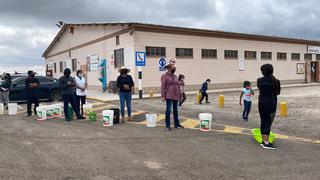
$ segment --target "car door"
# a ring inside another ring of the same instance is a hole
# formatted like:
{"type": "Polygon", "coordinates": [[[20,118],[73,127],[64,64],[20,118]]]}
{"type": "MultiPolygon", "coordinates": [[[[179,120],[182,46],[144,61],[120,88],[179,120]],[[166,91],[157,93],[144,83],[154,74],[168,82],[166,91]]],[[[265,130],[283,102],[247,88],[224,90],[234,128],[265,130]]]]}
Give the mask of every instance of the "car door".
{"type": "Polygon", "coordinates": [[[12,82],[12,85],[10,89],[10,92],[9,97],[10,101],[26,101],[27,99],[27,90],[25,86],[25,78],[21,77],[16,79],[12,82]]]}
{"type": "Polygon", "coordinates": [[[39,79],[40,84],[39,91],[39,98],[42,99],[49,99],[50,91],[52,88],[54,81],[55,80],[49,77],[38,77],[39,79]]]}

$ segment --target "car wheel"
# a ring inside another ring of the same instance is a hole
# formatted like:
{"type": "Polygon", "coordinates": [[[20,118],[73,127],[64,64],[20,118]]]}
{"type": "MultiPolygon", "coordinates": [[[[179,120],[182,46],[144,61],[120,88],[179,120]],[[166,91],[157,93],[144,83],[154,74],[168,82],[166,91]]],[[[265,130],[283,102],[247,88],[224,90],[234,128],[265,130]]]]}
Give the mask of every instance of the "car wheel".
{"type": "Polygon", "coordinates": [[[50,100],[53,101],[57,101],[61,100],[61,95],[60,90],[56,89],[52,91],[51,90],[50,96],[50,100]]]}

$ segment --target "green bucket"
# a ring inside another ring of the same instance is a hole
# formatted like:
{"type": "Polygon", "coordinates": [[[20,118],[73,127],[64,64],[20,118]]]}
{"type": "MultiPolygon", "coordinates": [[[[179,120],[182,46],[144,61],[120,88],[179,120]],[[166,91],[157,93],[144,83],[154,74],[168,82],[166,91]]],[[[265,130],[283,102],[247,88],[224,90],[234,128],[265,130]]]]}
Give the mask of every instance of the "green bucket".
{"type": "Polygon", "coordinates": [[[91,121],[95,122],[97,119],[97,113],[95,112],[90,112],[89,115],[89,121],[91,121]]]}
{"type": "MultiPolygon", "coordinates": [[[[252,133],[254,137],[254,138],[260,145],[262,142],[262,136],[259,128],[254,128],[256,129],[252,129],[252,133]]],[[[271,132],[270,133],[269,138],[269,142],[272,143],[273,143],[273,142],[275,138],[275,134],[271,132]]]]}
{"type": "Polygon", "coordinates": [[[74,114],[72,106],[68,106],[68,115],[71,120],[74,118],[74,114]]]}

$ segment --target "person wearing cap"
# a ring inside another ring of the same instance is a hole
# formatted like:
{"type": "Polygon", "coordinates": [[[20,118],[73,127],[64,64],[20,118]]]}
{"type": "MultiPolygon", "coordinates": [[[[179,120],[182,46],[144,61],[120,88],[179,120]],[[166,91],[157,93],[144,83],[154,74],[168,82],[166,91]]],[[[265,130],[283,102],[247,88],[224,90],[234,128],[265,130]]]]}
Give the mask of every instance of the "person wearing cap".
{"type": "Polygon", "coordinates": [[[27,101],[27,116],[31,116],[32,114],[32,105],[34,102],[34,112],[36,116],[37,112],[36,114],[36,109],[39,105],[39,91],[38,91],[40,84],[39,79],[35,77],[35,72],[31,71],[28,71],[28,77],[25,81],[25,86],[28,92],[27,101]]]}
{"type": "Polygon", "coordinates": [[[125,115],[124,108],[125,110],[125,105],[126,103],[128,114],[128,121],[132,121],[131,116],[131,106],[132,94],[132,90],[134,86],[134,82],[132,77],[128,74],[130,71],[130,69],[124,66],[119,69],[119,71],[120,75],[118,76],[117,81],[117,86],[119,89],[120,106],[121,116],[122,116],[121,121],[122,123],[126,122],[124,120],[125,115]]]}
{"type": "Polygon", "coordinates": [[[180,101],[181,95],[180,84],[177,75],[175,75],[176,70],[176,66],[174,64],[170,64],[166,66],[167,72],[161,76],[161,97],[163,102],[166,102],[166,110],[165,117],[166,131],[171,131],[170,120],[171,108],[173,107],[174,124],[174,128],[185,128],[180,124],[178,116],[178,102],[180,101]]]}
{"type": "Polygon", "coordinates": [[[59,85],[61,89],[61,96],[63,100],[64,104],[64,112],[66,120],[67,121],[71,121],[71,118],[69,114],[68,113],[68,107],[69,103],[70,103],[76,115],[78,120],[86,119],[80,114],[80,110],[76,103],[75,90],[76,84],[74,78],[71,77],[71,70],[68,68],[67,67],[64,71],[64,75],[59,79],[59,85]]]}

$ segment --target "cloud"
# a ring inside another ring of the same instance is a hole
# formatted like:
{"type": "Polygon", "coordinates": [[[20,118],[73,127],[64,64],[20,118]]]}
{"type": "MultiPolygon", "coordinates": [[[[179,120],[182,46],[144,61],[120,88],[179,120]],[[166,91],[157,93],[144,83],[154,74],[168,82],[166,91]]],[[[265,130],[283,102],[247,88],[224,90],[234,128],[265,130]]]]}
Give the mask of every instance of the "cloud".
{"type": "Polygon", "coordinates": [[[101,22],[124,22],[128,21],[161,24],[179,26],[222,30],[227,31],[280,36],[320,40],[320,23],[319,19],[320,15],[317,4],[317,0],[284,0],[280,1],[274,0],[201,0],[197,1],[191,0],[137,0],[133,1],[129,0],[54,0],[56,1],[48,0],[0,0],[0,56],[1,60],[0,64],[25,63],[30,63],[39,64],[43,63],[41,55],[58,31],[58,29],[54,24],[61,20],[68,23],[101,22]]]}

